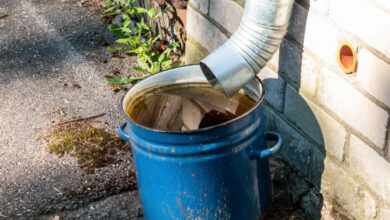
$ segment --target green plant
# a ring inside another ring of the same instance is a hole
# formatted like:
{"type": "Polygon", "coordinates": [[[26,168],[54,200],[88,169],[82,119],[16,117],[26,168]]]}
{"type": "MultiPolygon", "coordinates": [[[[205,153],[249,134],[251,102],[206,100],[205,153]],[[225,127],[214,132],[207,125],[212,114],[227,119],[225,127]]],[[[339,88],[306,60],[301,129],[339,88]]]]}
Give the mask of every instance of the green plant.
{"type": "Polygon", "coordinates": [[[113,24],[108,27],[110,31],[120,38],[115,42],[123,46],[120,47],[113,47],[109,46],[107,49],[111,51],[125,50],[128,53],[137,55],[137,65],[134,69],[141,72],[146,73],[139,77],[119,78],[115,78],[105,79],[106,82],[114,84],[125,84],[130,83],[135,80],[139,80],[148,76],[180,65],[180,61],[175,62],[170,57],[173,50],[178,46],[178,42],[165,46],[164,50],[156,49],[155,45],[158,40],[160,40],[160,35],[154,36],[152,29],[153,21],[168,11],[171,8],[167,8],[156,14],[156,12],[154,8],[147,9],[142,7],[132,6],[130,5],[137,0],[119,0],[118,4],[110,0],[106,0],[104,6],[106,9],[102,12],[106,16],[122,15],[123,23],[121,27],[113,24]],[[139,21],[135,21],[134,16],[146,13],[148,22],[142,17],[139,21]]]}

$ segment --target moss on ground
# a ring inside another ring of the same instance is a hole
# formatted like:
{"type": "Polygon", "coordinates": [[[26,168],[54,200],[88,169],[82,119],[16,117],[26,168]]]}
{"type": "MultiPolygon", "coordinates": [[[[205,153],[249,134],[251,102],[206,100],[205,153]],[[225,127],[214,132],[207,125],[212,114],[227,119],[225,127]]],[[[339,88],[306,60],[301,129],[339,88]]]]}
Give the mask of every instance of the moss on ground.
{"type": "Polygon", "coordinates": [[[47,151],[60,157],[65,156],[65,155],[75,157],[80,167],[89,173],[93,172],[95,168],[103,167],[115,163],[115,156],[118,151],[130,151],[130,146],[125,141],[113,134],[106,131],[105,129],[92,126],[89,122],[74,122],[73,123],[61,124],[56,125],[52,130],[47,133],[46,138],[48,140],[47,151]]]}

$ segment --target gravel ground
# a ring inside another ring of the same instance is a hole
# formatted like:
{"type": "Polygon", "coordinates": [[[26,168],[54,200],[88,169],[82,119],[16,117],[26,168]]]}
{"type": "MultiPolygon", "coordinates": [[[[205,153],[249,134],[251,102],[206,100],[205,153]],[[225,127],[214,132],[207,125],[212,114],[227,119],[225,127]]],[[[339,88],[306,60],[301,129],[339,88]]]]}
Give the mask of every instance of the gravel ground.
{"type": "Polygon", "coordinates": [[[102,125],[112,132],[116,132],[116,127],[123,120],[119,111],[119,104],[124,91],[115,94],[104,81],[104,75],[111,74],[116,70],[129,74],[134,61],[131,57],[123,58],[113,57],[105,50],[105,42],[112,40],[106,24],[101,23],[99,18],[76,4],[69,4],[51,0],[0,0],[0,69],[0,218],[30,218],[59,212],[69,217],[94,215],[103,217],[114,210],[124,208],[113,216],[127,218],[141,215],[139,209],[139,199],[137,195],[133,163],[129,152],[120,152],[118,163],[99,169],[93,174],[86,174],[78,167],[74,158],[67,157],[59,158],[46,152],[44,142],[35,140],[48,128],[54,125],[58,120],[57,115],[85,117],[105,113],[105,116],[91,121],[97,125],[102,125]],[[99,207],[92,212],[85,212],[94,206],[99,207]],[[73,212],[63,212],[63,210],[76,210],[73,212]],[[106,198],[114,194],[114,198],[106,198]],[[121,201],[116,201],[116,196],[121,201]]]}

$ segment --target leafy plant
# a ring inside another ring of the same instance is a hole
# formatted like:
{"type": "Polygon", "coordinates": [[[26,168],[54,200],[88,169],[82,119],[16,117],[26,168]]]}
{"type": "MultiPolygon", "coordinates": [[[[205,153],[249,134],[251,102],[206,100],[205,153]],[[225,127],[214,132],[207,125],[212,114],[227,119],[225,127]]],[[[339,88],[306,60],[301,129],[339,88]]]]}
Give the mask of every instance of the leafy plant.
{"type": "Polygon", "coordinates": [[[151,74],[154,74],[180,65],[180,61],[175,62],[170,57],[171,52],[178,46],[177,42],[166,46],[162,51],[153,47],[159,39],[160,41],[160,35],[156,36],[153,35],[152,28],[153,21],[168,11],[171,8],[167,8],[156,14],[155,8],[148,9],[136,6],[130,6],[137,0],[119,0],[118,4],[110,0],[105,0],[104,6],[106,9],[102,12],[106,16],[122,15],[123,23],[120,27],[114,24],[109,26],[109,30],[120,38],[115,42],[123,46],[120,47],[113,47],[109,46],[107,49],[111,51],[125,50],[128,53],[137,55],[137,65],[134,69],[141,72],[146,73],[139,77],[119,78],[114,78],[106,79],[106,82],[114,84],[125,84],[130,83],[135,80],[139,80],[145,78],[151,74]],[[135,21],[136,16],[141,14],[147,14],[147,23],[143,16],[139,21],[135,21]]]}
{"type": "Polygon", "coordinates": [[[133,76],[125,78],[106,78],[105,80],[107,83],[120,85],[123,84],[128,84],[134,81],[139,80],[146,78],[146,77],[150,75],[148,74],[144,74],[141,76],[133,76]]]}

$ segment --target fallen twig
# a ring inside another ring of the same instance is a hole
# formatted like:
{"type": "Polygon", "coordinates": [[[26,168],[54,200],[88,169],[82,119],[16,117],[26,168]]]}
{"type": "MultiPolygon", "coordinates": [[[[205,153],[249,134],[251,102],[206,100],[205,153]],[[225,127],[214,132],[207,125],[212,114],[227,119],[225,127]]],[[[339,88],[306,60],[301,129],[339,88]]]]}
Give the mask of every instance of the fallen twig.
{"type": "Polygon", "coordinates": [[[4,19],[4,18],[8,17],[8,14],[4,14],[6,15],[2,15],[1,14],[0,19],[4,19]]]}
{"type": "Polygon", "coordinates": [[[278,165],[275,169],[270,172],[271,179],[273,180],[276,173],[278,171],[283,167],[282,165],[278,165]]]}
{"type": "Polygon", "coordinates": [[[103,114],[100,114],[88,117],[76,119],[71,120],[59,123],[58,125],[61,125],[75,122],[84,121],[93,119],[104,116],[105,114],[106,113],[101,113],[103,114]]]}
{"type": "Polygon", "coordinates": [[[63,194],[60,190],[55,187],[51,187],[61,195],[63,194]]]}

